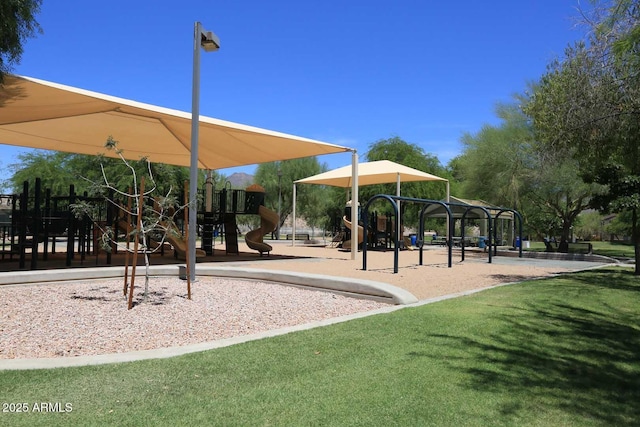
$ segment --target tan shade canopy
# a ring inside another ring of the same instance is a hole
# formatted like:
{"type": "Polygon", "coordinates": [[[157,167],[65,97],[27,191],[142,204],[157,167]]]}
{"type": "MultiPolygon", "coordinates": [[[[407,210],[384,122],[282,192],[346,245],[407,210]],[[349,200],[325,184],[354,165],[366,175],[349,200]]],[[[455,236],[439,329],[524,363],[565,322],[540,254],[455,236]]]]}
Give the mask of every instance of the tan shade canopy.
{"type": "MultiPolygon", "coordinates": [[[[363,186],[376,184],[402,182],[429,181],[447,181],[446,179],[421,171],[387,160],[382,160],[363,163],[359,163],[358,168],[358,185],[363,186]]],[[[297,183],[328,185],[345,188],[351,187],[352,183],[352,166],[346,166],[340,168],[316,175],[295,181],[297,183]]]]}
{"type": "MultiPolygon", "coordinates": [[[[396,195],[400,197],[400,183],[405,182],[428,181],[443,181],[447,183],[447,197],[448,195],[448,180],[422,171],[418,170],[387,160],[362,163],[357,164],[357,174],[356,181],[357,185],[352,190],[352,196],[358,206],[358,193],[357,186],[362,186],[387,183],[396,183],[397,189],[396,195]]],[[[295,181],[294,184],[294,203],[293,218],[294,226],[293,231],[295,234],[295,185],[300,183],[326,185],[347,188],[352,187],[354,179],[353,174],[354,164],[295,181]]],[[[352,247],[357,247],[357,226],[352,230],[352,237],[351,241],[352,247]]],[[[400,235],[400,222],[397,222],[397,235],[400,235]]],[[[355,255],[357,251],[352,251],[352,259],[355,259],[355,255]]],[[[353,217],[357,216],[354,209],[353,217]]]]}
{"type": "MultiPolygon", "coordinates": [[[[26,77],[6,76],[4,85],[0,89],[0,144],[4,144],[90,155],[103,154],[114,157],[114,153],[105,151],[104,144],[109,136],[113,137],[126,158],[134,161],[147,156],[151,162],[190,167],[191,113],[164,108],[26,77]]],[[[199,137],[199,168],[216,169],[350,151],[349,148],[268,130],[200,116],[199,137]]]]}

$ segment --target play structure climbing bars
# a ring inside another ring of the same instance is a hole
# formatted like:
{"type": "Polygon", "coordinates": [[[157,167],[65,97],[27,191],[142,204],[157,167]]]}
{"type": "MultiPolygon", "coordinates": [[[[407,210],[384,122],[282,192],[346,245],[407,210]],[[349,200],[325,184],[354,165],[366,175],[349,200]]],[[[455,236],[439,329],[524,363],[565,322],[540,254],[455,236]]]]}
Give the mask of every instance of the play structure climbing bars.
{"type": "MultiPolygon", "coordinates": [[[[102,247],[102,236],[106,230],[112,230],[115,241],[125,241],[135,228],[135,216],[126,217],[117,205],[107,201],[116,199],[112,192],[105,197],[91,197],[86,194],[76,194],[74,186],[70,186],[68,193],[53,195],[49,189],[43,189],[40,178],[36,178],[31,185],[25,181],[21,193],[0,195],[0,241],[2,245],[0,251],[2,262],[17,263],[17,269],[39,269],[39,261],[47,261],[58,252],[64,252],[64,265],[68,267],[90,263],[90,256],[95,257],[91,262],[96,266],[112,264],[112,256],[118,253],[118,246],[113,244],[109,250],[102,247]],[[75,214],[72,210],[72,206],[79,203],[87,203],[93,206],[92,216],[75,214]],[[65,245],[63,251],[59,251],[61,245],[65,245]]],[[[274,229],[279,221],[277,214],[264,206],[265,196],[264,189],[256,185],[243,189],[232,189],[228,185],[220,190],[210,192],[207,206],[204,201],[208,199],[203,188],[197,208],[198,231],[201,245],[196,251],[196,259],[214,255],[215,235],[221,235],[224,241],[226,254],[239,254],[236,215],[259,215],[261,219],[260,227],[249,232],[247,245],[261,255],[271,251],[270,245],[264,243],[263,236],[274,229]]],[[[186,259],[187,241],[184,234],[186,221],[177,216],[172,224],[165,224],[168,231],[162,243],[168,243],[175,259],[186,259]]],[[[161,246],[158,253],[164,256],[165,246],[159,242],[161,246]]],[[[127,200],[121,200],[122,205],[126,210],[127,200]]],[[[178,201],[187,193],[183,190],[184,194],[178,194],[178,201]]]]}
{"type": "MultiPolygon", "coordinates": [[[[454,220],[457,218],[461,219],[462,241],[464,241],[464,222],[475,214],[475,218],[480,218],[487,221],[488,227],[488,234],[491,238],[487,241],[488,247],[488,262],[492,263],[492,255],[496,254],[496,239],[495,231],[497,222],[501,215],[510,212],[515,216],[519,239],[522,242],[522,218],[518,212],[512,209],[497,207],[490,207],[475,205],[465,205],[458,203],[450,203],[441,201],[380,194],[370,198],[363,208],[362,217],[362,229],[369,230],[369,210],[373,202],[380,200],[385,200],[389,202],[392,208],[395,221],[401,221],[399,213],[398,202],[418,204],[420,207],[418,236],[422,236],[415,242],[419,249],[419,265],[423,265],[423,250],[424,222],[427,217],[438,214],[447,218],[449,226],[447,233],[448,239],[446,243],[448,250],[448,268],[452,267],[452,256],[454,228],[454,220]]],[[[394,239],[394,273],[398,273],[400,239],[396,232],[394,239]]],[[[363,270],[367,270],[367,244],[363,244],[363,270]]],[[[464,260],[464,243],[461,247],[462,262],[464,260]]],[[[518,246],[519,257],[522,257],[522,247],[518,246]]]]}

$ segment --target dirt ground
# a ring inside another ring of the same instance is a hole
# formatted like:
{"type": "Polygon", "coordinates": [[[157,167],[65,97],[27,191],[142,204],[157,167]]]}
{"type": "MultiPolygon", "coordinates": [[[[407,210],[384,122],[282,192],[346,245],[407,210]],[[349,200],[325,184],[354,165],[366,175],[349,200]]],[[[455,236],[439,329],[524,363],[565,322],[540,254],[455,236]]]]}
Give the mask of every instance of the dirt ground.
{"type": "MultiPolygon", "coordinates": [[[[243,267],[286,270],[378,281],[394,285],[405,289],[421,300],[488,287],[502,283],[514,282],[532,278],[543,277],[576,270],[576,263],[542,262],[525,258],[494,256],[492,262],[488,264],[488,254],[480,251],[465,251],[465,261],[461,261],[461,254],[459,250],[454,250],[452,258],[452,268],[448,267],[447,250],[442,247],[430,247],[423,252],[423,265],[419,265],[419,250],[404,250],[399,252],[399,259],[398,273],[394,273],[394,251],[367,251],[367,271],[363,270],[363,254],[360,250],[354,262],[351,252],[323,246],[311,246],[296,242],[296,246],[292,246],[290,241],[273,243],[273,254],[306,258],[272,260],[266,261],[257,256],[255,261],[246,260],[242,263],[243,267]]],[[[593,263],[583,263],[582,268],[587,268],[593,263]]],[[[243,248],[241,243],[240,251],[247,250],[243,248]]]]}
{"type": "MultiPolygon", "coordinates": [[[[461,261],[460,248],[453,249],[452,268],[448,268],[447,249],[440,246],[425,246],[422,266],[419,261],[419,250],[403,250],[399,252],[398,273],[394,273],[394,253],[392,249],[385,251],[367,250],[367,271],[363,270],[363,252],[359,251],[354,261],[350,251],[327,246],[322,243],[311,245],[299,241],[293,246],[291,241],[267,241],[274,246],[270,256],[261,256],[240,241],[238,245],[239,254],[226,254],[225,244],[216,243],[214,255],[198,260],[198,265],[217,265],[226,264],[252,268],[271,269],[346,277],[383,282],[403,288],[421,300],[488,287],[498,284],[546,276],[593,267],[595,263],[544,260],[506,256],[504,250],[493,257],[493,262],[488,264],[488,254],[477,249],[466,249],[465,261],[461,261]]],[[[37,264],[38,270],[124,265],[124,253],[118,253],[108,264],[106,254],[87,255],[85,259],[76,254],[70,266],[65,263],[66,253],[50,254],[48,260],[44,261],[41,253],[38,257],[37,264]]],[[[0,263],[0,270],[15,275],[32,268],[29,255],[23,268],[19,268],[17,256],[4,258],[0,263]]],[[[151,264],[184,264],[184,260],[175,259],[169,250],[164,255],[158,254],[151,255],[151,264]]],[[[145,265],[141,257],[137,265],[145,265]]]]}

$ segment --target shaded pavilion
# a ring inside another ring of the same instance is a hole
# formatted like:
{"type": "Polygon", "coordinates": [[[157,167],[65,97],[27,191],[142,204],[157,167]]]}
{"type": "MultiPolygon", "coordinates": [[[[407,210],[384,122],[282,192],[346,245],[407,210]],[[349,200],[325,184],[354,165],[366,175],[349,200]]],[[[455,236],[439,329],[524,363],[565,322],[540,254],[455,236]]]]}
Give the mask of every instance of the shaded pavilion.
{"type": "MultiPolygon", "coordinates": [[[[391,183],[396,183],[396,196],[400,196],[400,183],[405,182],[434,181],[441,181],[446,183],[446,193],[449,197],[449,180],[388,160],[382,160],[362,163],[357,164],[357,174],[350,166],[346,166],[295,181],[293,187],[293,232],[295,236],[296,204],[296,184],[305,184],[328,185],[347,189],[353,188],[354,182],[358,183],[352,193],[353,206],[357,210],[357,186],[391,183]]],[[[357,239],[352,236],[352,247],[357,247],[357,239]]],[[[400,221],[396,221],[396,236],[399,232],[400,221]]]]}
{"type": "MultiPolygon", "coordinates": [[[[8,75],[0,89],[0,144],[92,155],[104,155],[108,157],[117,157],[116,153],[105,149],[104,145],[109,135],[118,141],[118,147],[129,161],[145,158],[152,162],[183,166],[190,166],[191,136],[191,113],[156,106],[28,77],[8,75]]],[[[355,151],[349,148],[283,133],[208,117],[200,116],[199,121],[198,168],[210,170],[320,155],[355,151]]]]}

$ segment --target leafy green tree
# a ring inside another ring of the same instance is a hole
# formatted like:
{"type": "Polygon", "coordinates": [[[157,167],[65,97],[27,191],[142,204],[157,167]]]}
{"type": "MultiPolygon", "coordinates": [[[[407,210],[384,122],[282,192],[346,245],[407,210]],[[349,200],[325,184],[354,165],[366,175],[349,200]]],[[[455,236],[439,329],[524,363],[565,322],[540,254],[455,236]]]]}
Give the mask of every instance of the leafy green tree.
{"type": "Polygon", "coordinates": [[[625,239],[626,237],[630,236],[632,232],[631,221],[631,211],[622,211],[613,218],[609,223],[605,225],[605,232],[610,235],[610,240],[612,241],[625,239]]]}
{"type": "MultiPolygon", "coordinates": [[[[432,174],[446,179],[450,178],[450,174],[442,165],[436,156],[425,152],[420,146],[405,141],[398,137],[393,137],[386,139],[382,139],[370,144],[366,156],[367,161],[389,160],[411,168],[432,174]]],[[[401,195],[411,197],[430,199],[443,199],[446,195],[446,188],[443,182],[425,181],[421,182],[411,182],[401,183],[401,195]]],[[[360,191],[361,198],[365,199],[376,194],[396,194],[396,183],[365,186],[360,191]]]]}
{"type": "Polygon", "coordinates": [[[567,251],[573,224],[580,212],[587,206],[593,191],[592,186],[585,184],[575,173],[576,163],[571,156],[561,152],[549,150],[536,141],[533,129],[528,119],[519,109],[518,104],[498,105],[497,114],[501,121],[499,126],[485,125],[477,135],[467,134],[463,136],[464,152],[457,160],[458,174],[463,179],[464,197],[486,200],[492,204],[517,209],[522,215],[525,222],[525,235],[534,233],[540,237],[550,235],[561,235],[560,251],[567,251]]]}
{"type": "MultiPolygon", "coordinates": [[[[618,42],[633,40],[639,23],[637,5],[634,1],[632,13],[621,20],[610,12],[600,19],[607,31],[594,31],[587,42],[581,42],[567,49],[563,60],[553,61],[523,110],[532,118],[540,141],[550,149],[560,151],[564,150],[574,153],[579,165],[579,171],[586,181],[604,185],[604,192],[592,200],[592,206],[604,212],[618,212],[622,209],[631,212],[632,235],[636,259],[640,259],[640,231],[638,221],[640,182],[640,62],[638,58],[638,43],[633,43],[626,49],[615,48],[618,42]]],[[[635,274],[640,275],[640,264],[636,263],[635,274]]]]}
{"type": "Polygon", "coordinates": [[[603,227],[603,217],[598,211],[587,211],[582,213],[578,216],[574,230],[574,235],[578,238],[583,240],[602,239],[603,227]]]}
{"type": "MultiPolygon", "coordinates": [[[[52,195],[59,195],[68,194],[70,185],[74,185],[75,191],[78,195],[86,192],[91,196],[96,194],[97,189],[93,183],[104,181],[103,173],[112,180],[111,185],[123,191],[132,185],[132,176],[129,169],[119,159],[40,150],[34,150],[18,155],[19,163],[10,166],[14,173],[9,180],[13,192],[22,192],[23,182],[27,181],[32,189],[36,178],[41,179],[43,189],[51,189],[52,195]]],[[[174,197],[183,192],[184,184],[189,178],[188,168],[161,164],[148,164],[144,158],[139,161],[127,163],[134,167],[139,176],[146,173],[149,166],[157,180],[158,191],[164,194],[171,192],[174,197]]],[[[201,186],[204,182],[204,175],[201,171],[199,179],[201,186]]],[[[224,179],[218,174],[214,174],[218,183],[224,179]]]]}
{"type": "Polygon", "coordinates": [[[595,30],[602,37],[609,35],[613,35],[613,39],[611,45],[615,59],[622,62],[639,60],[637,54],[640,43],[640,26],[636,24],[640,18],[640,2],[637,0],[614,0],[616,1],[594,2],[596,4],[604,4],[604,10],[596,8],[594,12],[603,17],[599,19],[592,19],[591,22],[594,22],[595,30]]]}
{"type": "MultiPolygon", "coordinates": [[[[266,189],[265,206],[280,213],[280,228],[293,209],[293,182],[300,179],[326,171],[327,167],[319,162],[316,157],[304,158],[259,164],[255,176],[255,181],[266,189]]],[[[310,211],[313,199],[312,193],[325,191],[322,187],[311,185],[298,185],[297,190],[297,216],[302,218],[313,217],[310,211]]],[[[321,197],[315,196],[316,199],[321,197]]]]}
{"type": "Polygon", "coordinates": [[[501,124],[497,126],[486,125],[475,135],[467,133],[462,136],[463,154],[457,159],[464,197],[486,200],[492,204],[522,210],[523,206],[522,195],[529,180],[532,169],[533,149],[534,140],[532,130],[525,117],[517,110],[517,106],[513,104],[499,104],[496,109],[497,116],[501,119],[501,124]]]}
{"type": "MultiPolygon", "coordinates": [[[[388,160],[447,179],[452,178],[448,170],[444,168],[436,156],[427,153],[419,146],[405,141],[398,137],[387,138],[371,143],[365,157],[369,161],[388,160]]],[[[401,196],[435,200],[442,200],[446,198],[446,187],[444,181],[425,181],[421,182],[401,182],[401,196]]],[[[378,194],[396,194],[396,182],[387,184],[380,184],[361,187],[359,191],[359,198],[362,206],[370,198],[378,194]]],[[[419,207],[414,204],[402,204],[404,225],[413,226],[417,225],[419,207]]],[[[391,210],[387,203],[376,204],[374,209],[384,212],[391,210]]]]}
{"type": "MultiPolygon", "coordinates": [[[[77,176],[68,169],[67,164],[71,156],[67,153],[43,151],[35,151],[35,150],[18,155],[19,163],[8,166],[13,172],[9,180],[10,190],[16,193],[22,192],[23,183],[27,180],[30,188],[34,188],[35,179],[40,177],[43,189],[51,189],[52,194],[59,195],[68,194],[70,184],[77,184],[78,180],[77,176]]],[[[88,184],[82,182],[76,192],[81,193],[88,188],[88,184]]]]}
{"type": "Polygon", "coordinates": [[[0,3],[0,84],[3,82],[5,74],[9,73],[13,65],[19,63],[23,52],[23,44],[27,38],[33,37],[42,30],[35,18],[40,9],[42,0],[2,0],[0,3]]]}
{"type": "Polygon", "coordinates": [[[331,218],[328,212],[330,211],[329,207],[331,204],[330,200],[326,197],[329,192],[323,188],[321,188],[311,192],[307,195],[304,217],[310,227],[311,227],[312,235],[316,235],[315,231],[318,227],[324,230],[330,229],[331,225],[331,218]]]}

